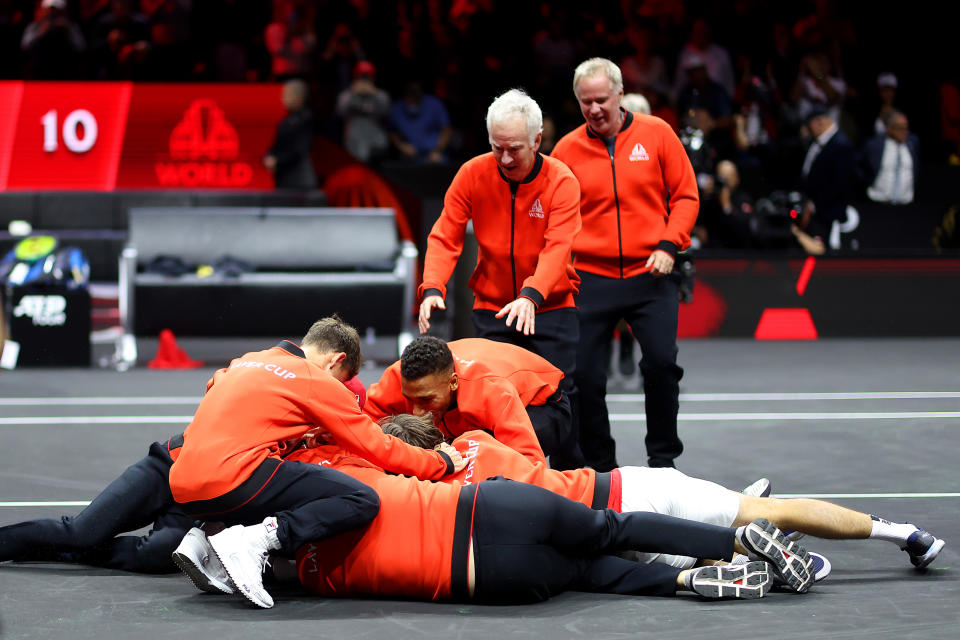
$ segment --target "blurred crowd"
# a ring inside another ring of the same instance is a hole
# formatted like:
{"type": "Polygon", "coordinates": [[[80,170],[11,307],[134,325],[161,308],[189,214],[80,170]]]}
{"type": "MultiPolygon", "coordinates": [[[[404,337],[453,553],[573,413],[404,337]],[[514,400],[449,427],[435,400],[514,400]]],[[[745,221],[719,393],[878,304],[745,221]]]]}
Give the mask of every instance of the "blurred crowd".
{"type": "Polygon", "coordinates": [[[806,122],[813,112],[825,111],[857,152],[857,165],[849,178],[856,193],[892,198],[891,185],[876,185],[879,174],[893,170],[894,156],[919,168],[919,145],[909,123],[920,122],[925,158],[960,163],[960,77],[953,62],[938,70],[941,78],[914,78],[915,45],[926,35],[911,32],[907,16],[886,15],[901,5],[883,2],[868,8],[830,0],[796,2],[656,0],[569,4],[543,1],[461,0],[0,0],[0,78],[250,82],[300,80],[307,82],[317,132],[341,144],[358,159],[372,164],[385,160],[418,163],[453,162],[487,148],[482,116],[491,98],[509,87],[522,86],[543,106],[546,118],[542,151],[549,153],[553,140],[582,122],[571,88],[572,69],[586,57],[604,56],[620,64],[626,92],[642,95],[651,113],[668,121],[684,140],[701,180],[704,200],[722,212],[798,186],[811,136],[806,122]],[[903,147],[891,151],[886,139],[901,140],[903,147]],[[895,38],[876,28],[889,23],[895,38]]]}

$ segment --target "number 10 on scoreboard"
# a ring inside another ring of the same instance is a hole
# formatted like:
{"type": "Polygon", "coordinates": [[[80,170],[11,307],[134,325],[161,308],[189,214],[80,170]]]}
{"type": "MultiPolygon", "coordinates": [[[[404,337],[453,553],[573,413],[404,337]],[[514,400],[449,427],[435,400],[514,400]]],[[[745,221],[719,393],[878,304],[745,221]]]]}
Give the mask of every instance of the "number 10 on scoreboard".
{"type": "Polygon", "coordinates": [[[58,149],[59,141],[58,132],[62,138],[64,146],[70,151],[78,154],[88,152],[96,142],[98,134],[98,127],[96,118],[91,112],[85,109],[77,109],[70,112],[63,120],[62,131],[58,131],[58,111],[52,108],[42,116],[41,121],[43,128],[43,150],[48,153],[54,152],[58,149]]]}

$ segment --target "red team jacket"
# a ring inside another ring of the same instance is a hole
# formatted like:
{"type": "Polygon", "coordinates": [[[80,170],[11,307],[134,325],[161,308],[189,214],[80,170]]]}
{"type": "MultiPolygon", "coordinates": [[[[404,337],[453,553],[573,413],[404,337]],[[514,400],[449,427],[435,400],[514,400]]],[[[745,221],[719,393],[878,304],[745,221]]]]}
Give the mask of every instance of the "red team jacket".
{"type": "Polygon", "coordinates": [[[295,451],[288,459],[325,465],[345,473],[373,488],[380,498],[380,511],[369,526],[301,547],[297,554],[298,573],[303,587],[322,596],[346,596],[364,594],[397,595],[435,600],[449,599],[451,595],[451,577],[455,551],[464,568],[467,551],[466,543],[455,550],[454,540],[462,485],[428,482],[402,476],[388,475],[370,462],[350,455],[335,445],[295,451]]]}
{"type": "Polygon", "coordinates": [[[576,178],[562,162],[538,154],[530,175],[511,193],[511,184],[501,175],[492,152],[471,159],[461,167],[446,193],[443,210],[428,238],[420,297],[433,293],[446,297],[446,287],[462,249],[467,222],[472,219],[479,250],[476,268],[468,283],[475,295],[475,309],[497,310],[520,296],[529,297],[541,311],[574,306],[573,295],[578,291],[579,279],[571,263],[571,244],[580,227],[580,192],[576,178]]]}
{"type": "MultiPolygon", "coordinates": [[[[456,395],[456,408],[446,412],[437,427],[449,438],[471,430],[480,429],[492,431],[495,438],[533,461],[546,462],[525,406],[542,404],[555,393],[563,375],[561,371],[539,356],[517,346],[484,339],[464,339],[448,343],[454,358],[454,368],[460,380],[456,395]]],[[[379,381],[370,386],[364,410],[375,420],[398,413],[409,413],[412,408],[401,393],[400,363],[396,362],[386,370],[379,381]]]]}
{"type": "Polygon", "coordinates": [[[698,188],[693,168],[681,143],[669,125],[659,118],[626,111],[623,126],[616,137],[614,156],[612,160],[603,140],[584,124],[561,138],[552,151],[552,156],[568,165],[579,181],[581,193],[580,210],[583,227],[573,244],[574,264],[577,270],[613,278],[628,278],[644,272],[646,260],[655,249],[663,249],[674,255],[690,245],[690,234],[697,217],[699,206],[698,188]]]}
{"type": "Polygon", "coordinates": [[[295,451],[289,458],[329,466],[372,486],[380,498],[380,513],[368,527],[307,545],[297,552],[298,573],[304,588],[321,595],[342,597],[365,594],[398,595],[435,600],[450,599],[453,579],[464,577],[472,520],[472,494],[460,491],[495,474],[539,486],[594,508],[620,508],[619,474],[598,474],[590,469],[557,472],[538,462],[533,463],[482,431],[471,431],[457,438],[453,443],[469,463],[464,470],[437,483],[385,474],[373,464],[349,455],[334,445],[295,451]],[[458,529],[466,534],[457,538],[458,529]]]}
{"type": "Polygon", "coordinates": [[[176,501],[182,503],[217,498],[239,487],[267,457],[280,458],[286,451],[284,443],[297,440],[307,431],[319,426],[343,447],[392,471],[433,479],[442,477],[448,471],[446,459],[436,452],[411,447],[386,434],[359,409],[356,396],[325,370],[304,358],[300,348],[288,341],[267,350],[249,353],[232,361],[229,366],[216,372],[207,385],[207,392],[185,432],[183,446],[170,471],[170,487],[176,501]]]}

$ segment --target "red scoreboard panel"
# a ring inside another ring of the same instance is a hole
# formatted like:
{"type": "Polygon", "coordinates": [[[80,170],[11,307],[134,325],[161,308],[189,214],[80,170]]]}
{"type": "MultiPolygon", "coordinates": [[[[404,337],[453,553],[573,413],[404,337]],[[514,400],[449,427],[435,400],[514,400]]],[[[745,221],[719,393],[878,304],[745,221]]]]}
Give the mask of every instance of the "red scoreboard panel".
{"type": "Polygon", "coordinates": [[[280,85],[80,83],[1,82],[0,87],[0,189],[110,190],[115,189],[272,189],[273,177],[260,162],[271,144],[277,123],[284,117],[280,85]]]}

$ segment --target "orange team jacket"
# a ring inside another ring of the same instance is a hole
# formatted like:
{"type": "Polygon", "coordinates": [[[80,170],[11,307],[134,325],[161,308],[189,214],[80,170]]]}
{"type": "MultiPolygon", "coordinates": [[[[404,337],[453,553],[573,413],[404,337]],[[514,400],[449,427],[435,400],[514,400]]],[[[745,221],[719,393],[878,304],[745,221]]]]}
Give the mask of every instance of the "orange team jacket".
{"type": "Polygon", "coordinates": [[[359,409],[356,396],[324,369],[304,358],[302,349],[285,340],[279,345],[263,351],[249,353],[232,361],[228,367],[217,371],[207,384],[207,392],[183,435],[183,446],[170,471],[170,487],[176,501],[182,503],[217,498],[240,486],[267,457],[279,458],[288,451],[285,443],[296,440],[315,427],[325,430],[328,437],[350,451],[392,471],[430,479],[441,478],[448,470],[447,462],[441,454],[412,447],[386,434],[359,409]]]}
{"type": "MultiPolygon", "coordinates": [[[[594,507],[597,472],[588,468],[564,471],[551,470],[545,463],[531,461],[491,437],[487,432],[471,431],[458,436],[452,443],[468,464],[465,468],[444,478],[443,482],[460,482],[466,485],[482,481],[494,476],[502,476],[509,479],[541,487],[590,507],[594,507]]],[[[602,496],[602,506],[607,507],[607,496],[602,496]]]]}
{"type": "Polygon", "coordinates": [[[452,571],[455,552],[459,552],[464,570],[467,550],[465,542],[455,551],[455,541],[461,485],[427,482],[403,476],[388,475],[371,463],[348,454],[337,446],[323,446],[295,451],[288,459],[328,466],[351,476],[374,489],[380,498],[380,511],[369,526],[301,547],[297,554],[298,573],[304,588],[324,596],[348,596],[361,594],[398,595],[436,600],[448,599],[451,595],[452,571]]]}
{"type": "MultiPolygon", "coordinates": [[[[459,380],[454,408],[447,411],[437,425],[446,437],[452,437],[476,429],[490,431],[495,438],[535,462],[545,462],[545,458],[525,407],[544,403],[557,389],[562,373],[542,358],[522,348],[484,339],[465,339],[448,343],[454,357],[454,368],[459,380]]],[[[413,409],[401,392],[400,361],[386,369],[378,382],[369,387],[364,410],[375,420],[398,413],[408,413],[413,409]]]]}
{"type": "Polygon", "coordinates": [[[674,255],[690,245],[690,234],[697,217],[699,206],[698,186],[692,166],[680,141],[669,125],[660,118],[626,111],[623,125],[616,137],[613,158],[609,152],[605,142],[584,124],[561,138],[552,151],[552,156],[568,164],[580,183],[581,197],[580,206],[583,228],[574,241],[574,264],[577,270],[613,278],[625,278],[635,276],[647,270],[645,263],[653,250],[660,249],[674,255]]]}
{"type": "Polygon", "coordinates": [[[491,152],[469,160],[461,167],[446,193],[443,210],[428,238],[422,283],[419,288],[420,298],[434,294],[446,297],[446,287],[463,247],[466,225],[471,218],[479,247],[476,267],[468,283],[475,295],[474,309],[497,310],[521,296],[531,299],[541,311],[574,306],[573,295],[578,291],[579,279],[571,263],[571,245],[580,228],[580,193],[576,178],[563,163],[538,154],[529,176],[522,183],[512,183],[502,176],[491,152]]]}

